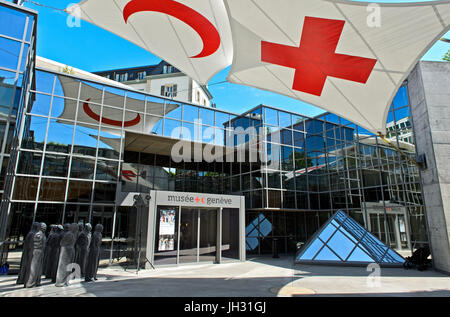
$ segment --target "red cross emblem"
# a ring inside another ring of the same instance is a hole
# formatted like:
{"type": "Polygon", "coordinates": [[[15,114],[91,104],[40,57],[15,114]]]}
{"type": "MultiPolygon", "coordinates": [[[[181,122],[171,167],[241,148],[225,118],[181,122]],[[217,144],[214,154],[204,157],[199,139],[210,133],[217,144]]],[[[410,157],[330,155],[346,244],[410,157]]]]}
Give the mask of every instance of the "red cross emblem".
{"type": "Polygon", "coordinates": [[[310,17],[305,17],[303,31],[299,48],[295,47],[261,41],[261,61],[295,69],[295,74],[292,89],[317,96],[321,96],[326,80],[328,76],[356,82],[365,84],[369,77],[377,61],[373,59],[335,53],[338,44],[344,27],[345,21],[310,17]]]}
{"type": "Polygon", "coordinates": [[[198,204],[200,201],[201,200],[197,197],[196,196],[195,200],[198,204]]]}
{"type": "Polygon", "coordinates": [[[131,181],[133,181],[133,177],[134,178],[137,176],[135,172],[131,170],[122,170],[122,176],[128,180],[131,181]]]}

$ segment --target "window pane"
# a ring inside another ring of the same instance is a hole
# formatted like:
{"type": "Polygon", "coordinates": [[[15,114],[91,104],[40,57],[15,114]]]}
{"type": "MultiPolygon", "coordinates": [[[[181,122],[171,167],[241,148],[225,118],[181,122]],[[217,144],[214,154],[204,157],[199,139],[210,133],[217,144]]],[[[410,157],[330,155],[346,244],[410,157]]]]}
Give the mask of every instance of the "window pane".
{"type": "Polygon", "coordinates": [[[41,182],[39,198],[39,200],[46,201],[64,201],[67,180],[51,179],[47,179],[43,178],[41,182]]]}
{"type": "MultiPolygon", "coordinates": [[[[98,152],[98,156],[101,157],[113,159],[118,159],[119,157],[120,145],[121,139],[120,135],[114,134],[109,133],[101,130],[100,134],[99,147],[98,152]]],[[[118,134],[120,134],[120,131],[118,131],[118,134]]]]}
{"type": "Polygon", "coordinates": [[[33,114],[37,114],[41,115],[48,116],[51,102],[51,96],[37,93],[35,94],[34,95],[35,99],[33,103],[32,104],[31,109],[29,112],[33,114]]]}
{"type": "Polygon", "coordinates": [[[14,192],[13,199],[16,200],[30,200],[34,201],[36,198],[37,189],[38,185],[38,178],[24,177],[16,177],[15,182],[14,192]]]}
{"type": "MultiPolygon", "coordinates": [[[[1,34],[18,39],[22,40],[25,26],[26,17],[27,15],[23,13],[13,9],[7,8],[9,7],[0,6],[0,15],[3,17],[0,20],[0,34],[1,34]]],[[[31,21],[27,22],[30,23],[31,21]]]]}
{"type": "Polygon", "coordinates": [[[21,151],[19,155],[18,167],[17,168],[17,173],[21,174],[38,175],[39,175],[42,157],[42,153],[35,153],[31,152],[21,151]]]}
{"type": "Polygon", "coordinates": [[[84,155],[95,156],[96,154],[97,141],[98,129],[97,127],[89,126],[77,126],[76,128],[73,149],[73,153],[84,155]]]}
{"type": "Polygon", "coordinates": [[[101,160],[99,159],[97,163],[96,180],[105,180],[116,181],[118,177],[118,162],[113,161],[101,160]]]}
{"type": "Polygon", "coordinates": [[[21,49],[21,43],[16,41],[0,37],[0,47],[2,48],[0,51],[0,67],[8,68],[12,70],[16,70],[18,65],[20,51],[21,49]]]}
{"type": "Polygon", "coordinates": [[[276,126],[278,126],[278,111],[273,109],[267,108],[265,108],[265,123],[268,124],[276,126]]]}
{"type": "Polygon", "coordinates": [[[70,160],[69,156],[65,156],[52,154],[46,154],[44,162],[44,165],[42,174],[46,176],[51,176],[66,177],[67,175],[69,164],[69,160],[70,160]]]}
{"type": "Polygon", "coordinates": [[[26,116],[26,119],[23,139],[22,142],[22,147],[28,149],[39,150],[43,150],[43,148],[47,126],[48,119],[39,117],[30,116],[26,116]]]}
{"type": "Polygon", "coordinates": [[[72,202],[81,202],[90,203],[91,199],[92,186],[92,182],[80,181],[75,181],[71,180],[69,186],[67,201],[72,202]]]}
{"type": "Polygon", "coordinates": [[[50,119],[46,148],[47,151],[66,153],[70,153],[71,146],[72,142],[73,130],[74,128],[72,123],[68,122],[58,122],[58,120],[50,119]]]}
{"type": "Polygon", "coordinates": [[[213,126],[214,124],[214,111],[212,110],[200,108],[200,119],[202,120],[202,124],[213,126]]]}
{"type": "Polygon", "coordinates": [[[193,106],[187,105],[183,105],[183,121],[186,121],[193,122],[199,118],[199,113],[198,108],[193,106]]]}
{"type": "Polygon", "coordinates": [[[95,160],[88,158],[77,157],[73,157],[72,160],[72,164],[70,176],[71,178],[88,179],[93,179],[94,168],[95,164],[95,160]]]}
{"type": "MultiPolygon", "coordinates": [[[[36,71],[36,89],[37,91],[51,94],[53,89],[53,86],[55,75],[46,72],[40,71],[36,71]]],[[[61,90],[61,96],[65,95],[62,93],[62,88],[61,90]]]]}

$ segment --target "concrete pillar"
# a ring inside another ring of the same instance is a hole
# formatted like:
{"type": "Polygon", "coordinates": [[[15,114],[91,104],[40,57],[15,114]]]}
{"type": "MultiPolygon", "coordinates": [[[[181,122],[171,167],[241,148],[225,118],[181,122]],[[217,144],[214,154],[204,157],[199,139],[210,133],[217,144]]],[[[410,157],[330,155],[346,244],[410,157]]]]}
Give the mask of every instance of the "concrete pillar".
{"type": "Polygon", "coordinates": [[[418,63],[411,73],[408,79],[408,87],[415,142],[418,155],[425,154],[428,168],[421,171],[421,179],[424,197],[425,212],[434,267],[438,270],[450,273],[450,246],[449,242],[450,228],[450,62],[426,62],[422,61],[418,63]]]}

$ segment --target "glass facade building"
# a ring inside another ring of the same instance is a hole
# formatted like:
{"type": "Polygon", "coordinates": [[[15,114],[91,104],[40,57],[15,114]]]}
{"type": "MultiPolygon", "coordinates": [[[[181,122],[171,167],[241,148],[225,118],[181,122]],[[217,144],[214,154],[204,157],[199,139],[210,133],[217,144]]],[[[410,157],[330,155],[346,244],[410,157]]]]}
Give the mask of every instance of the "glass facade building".
{"type": "MultiPolygon", "coordinates": [[[[136,208],[120,206],[116,198],[120,192],[147,193],[153,190],[239,195],[245,196],[247,254],[271,254],[276,243],[279,253],[292,253],[339,209],[348,214],[385,243],[395,249],[410,249],[427,241],[426,229],[418,168],[405,155],[394,150],[380,138],[344,119],[328,113],[313,118],[263,105],[241,114],[179,102],[67,74],[34,67],[35,31],[36,14],[0,4],[0,41],[6,41],[15,55],[1,51],[0,66],[0,98],[3,116],[2,171],[5,183],[1,206],[3,258],[17,267],[24,237],[35,220],[49,224],[79,222],[101,223],[104,227],[102,260],[110,264],[123,257],[132,258],[133,245],[123,243],[136,235],[136,208]],[[237,129],[247,130],[254,127],[259,137],[255,145],[269,160],[239,161],[233,151],[234,161],[220,159],[211,162],[205,159],[178,162],[171,156],[170,147],[180,140],[191,141],[226,148],[230,139],[235,140],[234,149],[251,144],[249,136],[239,137],[234,134],[237,129]],[[13,28],[2,22],[7,14],[18,25],[13,28]],[[4,91],[13,95],[9,98],[3,99],[4,91]]],[[[387,122],[394,122],[390,140],[413,160],[416,154],[414,144],[399,139],[401,126],[394,123],[409,116],[408,88],[406,82],[395,97],[387,122]]]]}

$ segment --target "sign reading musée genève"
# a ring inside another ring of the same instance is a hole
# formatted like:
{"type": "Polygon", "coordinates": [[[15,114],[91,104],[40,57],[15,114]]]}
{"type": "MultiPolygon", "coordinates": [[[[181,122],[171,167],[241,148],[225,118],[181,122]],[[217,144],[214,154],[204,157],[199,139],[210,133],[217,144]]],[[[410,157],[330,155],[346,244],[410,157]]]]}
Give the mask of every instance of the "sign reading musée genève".
{"type": "Polygon", "coordinates": [[[240,208],[240,200],[241,196],[237,196],[216,194],[190,193],[182,192],[178,192],[158,191],[156,195],[156,203],[159,205],[177,205],[188,206],[205,207],[209,207],[240,208]]]}

